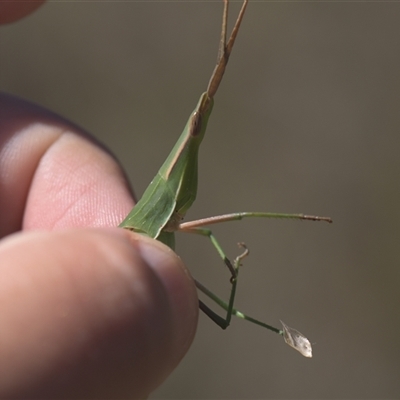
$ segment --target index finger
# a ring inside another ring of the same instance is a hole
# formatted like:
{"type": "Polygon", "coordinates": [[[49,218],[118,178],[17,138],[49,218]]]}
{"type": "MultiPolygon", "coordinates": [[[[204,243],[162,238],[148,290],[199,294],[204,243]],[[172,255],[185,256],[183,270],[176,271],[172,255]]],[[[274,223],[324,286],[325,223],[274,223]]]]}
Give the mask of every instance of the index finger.
{"type": "Polygon", "coordinates": [[[80,128],[51,112],[25,101],[9,95],[0,94],[0,207],[2,214],[0,225],[0,237],[24,229],[51,229],[63,227],[86,227],[117,226],[133,206],[132,195],[125,175],[115,158],[103,147],[80,128]]]}

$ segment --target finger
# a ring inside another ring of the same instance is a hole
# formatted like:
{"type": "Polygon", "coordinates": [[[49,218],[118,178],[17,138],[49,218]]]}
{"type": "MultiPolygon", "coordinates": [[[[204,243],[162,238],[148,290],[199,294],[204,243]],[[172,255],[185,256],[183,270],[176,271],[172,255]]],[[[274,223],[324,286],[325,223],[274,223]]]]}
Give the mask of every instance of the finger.
{"type": "Polygon", "coordinates": [[[194,336],[197,318],[197,299],[194,284],[178,258],[171,250],[157,242],[119,229],[74,229],[54,232],[35,232],[13,235],[1,242],[0,251],[0,302],[2,309],[0,316],[0,398],[143,398],[158,386],[174,368],[187,350],[194,336]]]}
{"type": "Polygon", "coordinates": [[[83,130],[58,116],[42,108],[17,98],[2,94],[0,100],[0,207],[3,216],[0,222],[0,237],[22,229],[49,229],[74,226],[117,226],[133,206],[132,196],[124,174],[114,157],[91,138],[83,130]]]}
{"type": "Polygon", "coordinates": [[[26,0],[22,1],[0,1],[0,24],[4,24],[14,22],[32,13],[46,1],[44,0],[26,0]]]}

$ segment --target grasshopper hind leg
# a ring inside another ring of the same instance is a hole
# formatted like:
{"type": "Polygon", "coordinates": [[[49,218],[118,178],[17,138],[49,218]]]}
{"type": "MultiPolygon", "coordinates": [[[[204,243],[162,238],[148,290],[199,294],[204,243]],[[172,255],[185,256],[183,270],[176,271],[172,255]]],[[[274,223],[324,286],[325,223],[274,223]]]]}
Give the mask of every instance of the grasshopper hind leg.
{"type": "Polygon", "coordinates": [[[239,243],[238,246],[244,248],[244,252],[235,258],[234,262],[232,266],[234,270],[235,274],[235,278],[231,278],[232,287],[228,304],[223,301],[199,282],[195,281],[197,288],[203,293],[215,302],[227,312],[225,318],[222,317],[215,312],[213,310],[200,300],[199,301],[199,306],[200,310],[204,312],[209,318],[224,330],[230,325],[231,318],[233,314],[237,312],[234,308],[234,302],[236,293],[236,289],[238,277],[239,268],[241,265],[241,260],[249,254],[249,251],[244,243],[239,243]]]}

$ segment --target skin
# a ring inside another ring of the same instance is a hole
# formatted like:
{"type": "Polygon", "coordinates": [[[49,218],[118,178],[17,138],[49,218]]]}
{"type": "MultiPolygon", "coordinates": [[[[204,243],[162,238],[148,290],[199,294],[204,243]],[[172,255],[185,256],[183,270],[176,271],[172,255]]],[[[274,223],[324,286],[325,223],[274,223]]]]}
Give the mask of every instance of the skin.
{"type": "MultiPolygon", "coordinates": [[[[8,95],[0,94],[0,305],[0,398],[144,398],[162,383],[185,355],[194,337],[198,314],[198,302],[194,282],[179,258],[162,243],[114,227],[125,217],[134,203],[125,175],[111,154],[77,126],[44,109],[8,95]]],[[[2,14],[6,4],[11,4],[13,19],[16,14],[13,3],[3,3],[2,14]]],[[[21,9],[20,17],[26,16],[26,9],[21,9]]]]}
{"type": "Polygon", "coordinates": [[[14,22],[19,20],[27,16],[33,12],[43,4],[45,3],[45,0],[24,0],[24,2],[14,1],[0,2],[0,24],[5,24],[14,22]]]}

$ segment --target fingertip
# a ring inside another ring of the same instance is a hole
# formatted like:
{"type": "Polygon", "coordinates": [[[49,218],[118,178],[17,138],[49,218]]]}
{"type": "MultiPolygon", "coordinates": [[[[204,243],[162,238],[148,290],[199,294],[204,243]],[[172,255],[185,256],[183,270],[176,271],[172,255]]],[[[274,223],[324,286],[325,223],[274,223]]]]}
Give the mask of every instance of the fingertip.
{"type": "MultiPolygon", "coordinates": [[[[146,264],[153,270],[160,280],[167,293],[173,314],[174,328],[173,338],[176,346],[182,349],[186,352],[193,340],[196,331],[198,318],[198,300],[197,293],[193,278],[179,256],[167,246],[160,242],[141,235],[127,231],[129,239],[138,250],[146,264]]],[[[178,352],[174,352],[175,356],[174,362],[178,362],[183,356],[178,352]]]]}
{"type": "Polygon", "coordinates": [[[18,1],[0,1],[0,24],[4,24],[11,23],[23,18],[32,13],[44,3],[45,3],[45,0],[26,0],[22,2],[18,1]]]}

